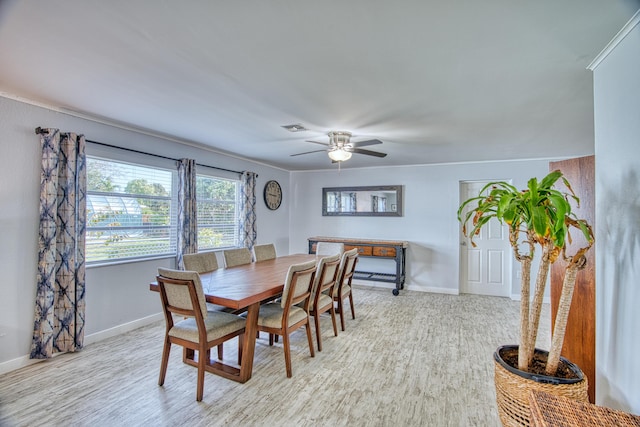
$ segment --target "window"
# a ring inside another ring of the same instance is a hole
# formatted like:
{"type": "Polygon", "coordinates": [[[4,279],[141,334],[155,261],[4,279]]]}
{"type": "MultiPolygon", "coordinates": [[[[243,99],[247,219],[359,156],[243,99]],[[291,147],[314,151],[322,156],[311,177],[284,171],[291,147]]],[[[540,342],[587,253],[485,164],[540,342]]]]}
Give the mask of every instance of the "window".
{"type": "Polygon", "coordinates": [[[197,214],[198,234],[198,250],[203,250],[238,246],[238,192],[239,181],[217,178],[209,176],[198,175],[196,181],[197,214]]]}
{"type": "Polygon", "coordinates": [[[87,156],[87,200],[86,204],[87,222],[86,245],[86,262],[90,263],[168,255],[176,255],[176,204],[174,186],[176,171],[103,159],[87,156]]]}

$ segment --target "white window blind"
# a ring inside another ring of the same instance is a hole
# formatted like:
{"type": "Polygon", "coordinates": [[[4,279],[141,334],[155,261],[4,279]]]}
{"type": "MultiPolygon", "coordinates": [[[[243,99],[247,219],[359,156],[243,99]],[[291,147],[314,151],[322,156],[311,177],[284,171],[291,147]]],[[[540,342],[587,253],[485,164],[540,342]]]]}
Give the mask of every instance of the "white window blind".
{"type": "Polygon", "coordinates": [[[176,211],[175,171],[87,156],[87,214],[86,259],[87,263],[97,263],[176,254],[176,211]]]}
{"type": "Polygon", "coordinates": [[[198,251],[227,247],[234,247],[238,245],[238,192],[239,182],[231,180],[202,175],[198,175],[196,184],[198,237],[198,251]]]}

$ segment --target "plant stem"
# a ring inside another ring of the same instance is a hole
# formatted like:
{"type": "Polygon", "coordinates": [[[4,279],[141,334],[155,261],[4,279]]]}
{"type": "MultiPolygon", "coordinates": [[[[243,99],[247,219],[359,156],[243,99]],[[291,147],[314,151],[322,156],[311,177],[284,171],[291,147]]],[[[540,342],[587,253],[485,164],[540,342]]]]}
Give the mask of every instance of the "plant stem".
{"type": "Polygon", "coordinates": [[[545,243],[543,247],[542,255],[537,275],[533,299],[533,304],[529,314],[529,327],[528,336],[526,340],[526,354],[527,368],[529,367],[533,359],[539,323],[545,288],[549,271],[550,261],[550,253],[553,248],[553,243],[545,243]]]}
{"type": "Polygon", "coordinates": [[[558,368],[560,357],[565,335],[567,322],[578,270],[584,267],[586,263],[586,258],[580,257],[584,259],[579,262],[575,262],[571,261],[565,270],[565,275],[563,281],[562,289],[558,305],[551,345],[545,370],[546,375],[555,375],[558,368]]]}
{"type": "Polygon", "coordinates": [[[520,334],[520,339],[518,355],[518,369],[526,371],[528,366],[528,362],[525,356],[528,354],[527,343],[527,339],[529,327],[530,286],[531,257],[522,257],[520,260],[522,271],[521,283],[520,334]]]}

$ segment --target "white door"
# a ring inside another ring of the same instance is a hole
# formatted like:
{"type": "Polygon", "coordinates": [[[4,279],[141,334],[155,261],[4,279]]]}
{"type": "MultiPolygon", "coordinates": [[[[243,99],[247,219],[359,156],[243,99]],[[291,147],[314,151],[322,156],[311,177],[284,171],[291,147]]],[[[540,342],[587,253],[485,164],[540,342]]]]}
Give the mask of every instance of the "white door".
{"type": "MultiPolygon", "coordinates": [[[[466,293],[497,296],[510,296],[511,282],[511,249],[508,236],[507,226],[502,226],[498,220],[493,219],[481,229],[480,234],[474,237],[475,249],[467,238],[460,231],[460,289],[462,293],[466,293]]],[[[469,181],[460,183],[460,203],[479,194],[480,190],[486,185],[488,181],[469,181]]]]}

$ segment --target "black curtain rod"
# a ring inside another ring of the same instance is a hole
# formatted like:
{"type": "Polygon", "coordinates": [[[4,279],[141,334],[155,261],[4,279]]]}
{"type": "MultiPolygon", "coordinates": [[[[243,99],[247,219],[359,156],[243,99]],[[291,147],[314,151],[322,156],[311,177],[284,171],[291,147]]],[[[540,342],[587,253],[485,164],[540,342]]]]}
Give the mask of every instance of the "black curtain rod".
{"type": "MultiPolygon", "coordinates": [[[[85,140],[87,142],[112,148],[123,150],[140,154],[152,156],[169,160],[177,161],[180,159],[177,159],[165,156],[141,151],[117,146],[100,142],[89,140],[85,140]]],[[[242,172],[223,168],[202,164],[196,163],[197,166],[200,166],[233,173],[240,175],[244,172],[242,172]]],[[[35,134],[45,134],[49,131],[40,127],[35,128],[35,134]]],[[[255,176],[258,177],[258,175],[255,176]]]]}

